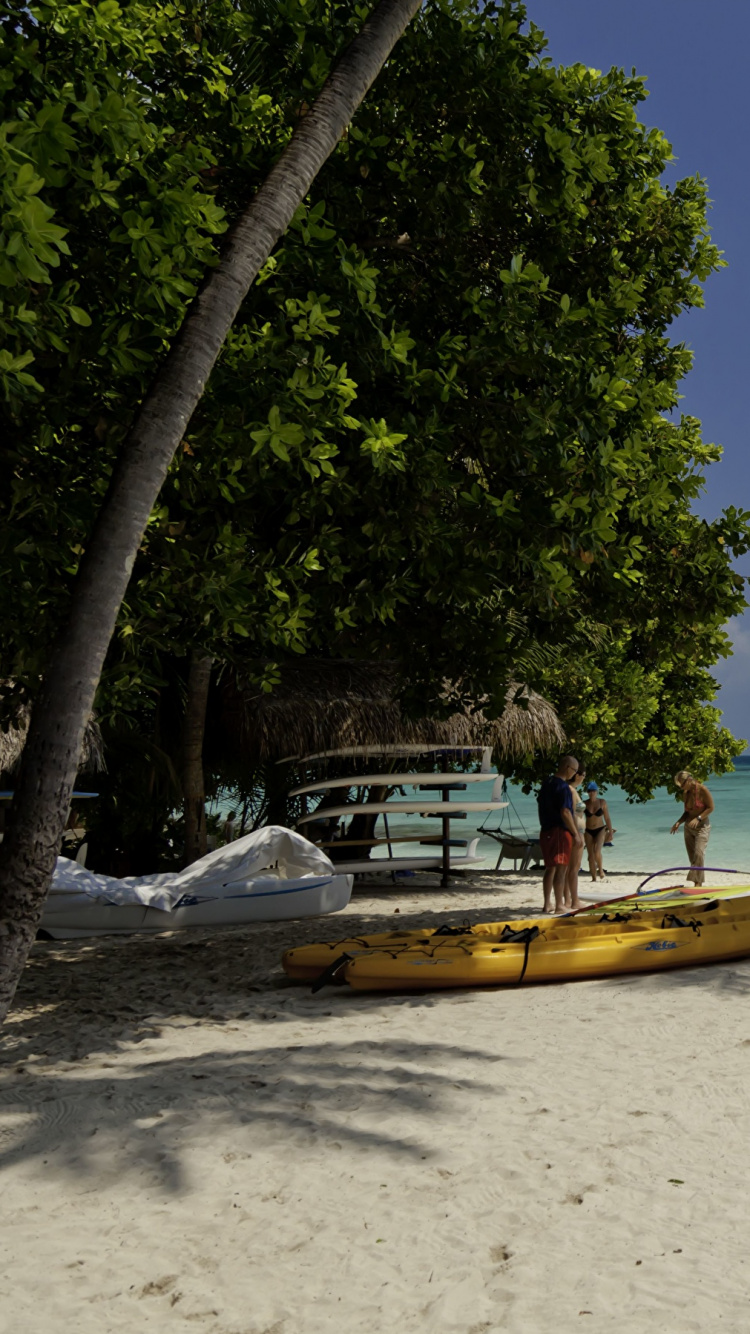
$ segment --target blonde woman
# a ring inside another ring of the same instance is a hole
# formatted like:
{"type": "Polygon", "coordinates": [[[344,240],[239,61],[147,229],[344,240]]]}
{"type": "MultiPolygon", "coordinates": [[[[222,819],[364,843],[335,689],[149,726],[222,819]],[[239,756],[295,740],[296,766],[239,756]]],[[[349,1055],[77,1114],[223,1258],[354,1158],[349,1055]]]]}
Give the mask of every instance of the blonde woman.
{"type": "MultiPolygon", "coordinates": [[[[715,808],[712,796],[706,786],[686,771],[681,771],[674,775],[674,782],[684,801],[685,807],[683,814],[672,827],[670,832],[674,834],[683,824],[686,853],[691,868],[702,868],[705,864],[705,854],[710,834],[710,816],[715,808]]],[[[704,874],[702,869],[691,869],[687,877],[688,881],[700,887],[704,882],[704,874]]]]}

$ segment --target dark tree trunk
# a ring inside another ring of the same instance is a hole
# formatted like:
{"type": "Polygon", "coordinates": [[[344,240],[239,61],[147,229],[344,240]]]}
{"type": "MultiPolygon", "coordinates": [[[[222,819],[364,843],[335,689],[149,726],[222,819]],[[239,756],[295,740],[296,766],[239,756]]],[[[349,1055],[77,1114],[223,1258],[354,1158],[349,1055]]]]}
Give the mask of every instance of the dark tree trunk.
{"type": "Polygon", "coordinates": [[[207,847],[203,752],[208,696],[213,658],[195,651],[191,657],[188,676],[186,707],[183,728],[182,769],[185,833],[185,865],[189,864],[206,855],[207,847]]]}
{"type": "Polygon", "coordinates": [[[420,6],[421,0],[383,0],[339,61],[308,114],[299,123],[286,149],[232,232],[219,264],[213,269],[191,307],[173,347],[156,376],[123,449],[74,584],[68,618],[51,652],[51,663],[35,705],[13,806],[11,827],[0,849],[0,1023],[5,1017],[37,929],[66,820],[86,723],[91,713],[102,665],[145,527],[175,451],[186,430],[226,336],[244,297],[403,31],[420,6]]]}
{"type": "MultiPolygon", "coordinates": [[[[347,836],[349,840],[359,839],[363,840],[374,838],[374,833],[378,818],[378,814],[367,814],[363,812],[354,815],[351,820],[347,836]]],[[[383,803],[391,790],[383,786],[370,788],[366,804],[383,803]]],[[[372,854],[372,847],[360,847],[355,850],[358,857],[369,858],[372,854]]],[[[342,847],[345,845],[346,840],[342,840],[342,847]]]]}
{"type": "Polygon", "coordinates": [[[259,823],[289,827],[289,793],[290,785],[286,767],[268,761],[263,770],[264,806],[259,823]]]}
{"type": "MultiPolygon", "coordinates": [[[[378,813],[371,814],[360,812],[352,815],[346,834],[334,844],[324,849],[334,863],[346,861],[352,857],[365,860],[372,856],[372,847],[367,845],[365,841],[374,839],[378,813]]],[[[366,804],[383,803],[394,789],[383,786],[370,788],[366,804]]],[[[324,812],[326,801],[329,805],[341,804],[340,791],[332,789],[316,810],[324,812]]],[[[354,775],[351,787],[363,786],[354,775]]],[[[348,804],[360,804],[356,801],[348,804]]]]}

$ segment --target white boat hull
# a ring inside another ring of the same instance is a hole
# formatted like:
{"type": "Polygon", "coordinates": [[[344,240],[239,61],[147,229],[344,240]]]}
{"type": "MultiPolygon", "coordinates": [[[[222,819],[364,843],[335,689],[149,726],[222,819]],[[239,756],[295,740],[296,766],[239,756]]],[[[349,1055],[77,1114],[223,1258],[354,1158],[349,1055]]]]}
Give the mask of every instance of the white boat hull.
{"type": "Polygon", "coordinates": [[[237,883],[222,897],[187,896],[169,911],[134,903],[117,904],[94,900],[82,903],[80,894],[55,893],[49,897],[40,923],[40,930],[51,939],[68,939],[115,934],[155,933],[201,927],[241,926],[248,923],[296,919],[338,912],[349,904],[353,877],[337,870],[335,875],[280,881],[277,876],[257,877],[243,886],[237,883]]]}

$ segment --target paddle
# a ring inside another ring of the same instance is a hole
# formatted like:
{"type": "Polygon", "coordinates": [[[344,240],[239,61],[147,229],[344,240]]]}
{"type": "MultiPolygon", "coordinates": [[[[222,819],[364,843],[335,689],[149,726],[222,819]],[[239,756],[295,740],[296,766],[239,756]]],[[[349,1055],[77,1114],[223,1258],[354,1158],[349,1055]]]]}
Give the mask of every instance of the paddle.
{"type": "MultiPolygon", "coordinates": [[[[669,886],[656,888],[650,891],[643,891],[642,887],[652,879],[673,872],[697,869],[727,874],[749,874],[734,869],[705,867],[699,868],[679,866],[664,869],[645,877],[635,892],[614,900],[610,898],[584,907],[563,915],[556,920],[561,920],[566,917],[572,917],[584,912],[593,912],[610,906],[614,903],[620,904],[638,898],[645,898],[669,890],[669,886]]],[[[675,887],[674,892],[691,896],[699,896],[707,898],[714,897],[715,891],[708,893],[701,885],[690,888],[681,886],[675,887]]]]}
{"type": "Polygon", "coordinates": [[[563,920],[568,917],[573,917],[584,912],[594,912],[600,909],[605,909],[615,904],[619,905],[633,899],[648,897],[662,892],[660,887],[642,894],[639,890],[617,899],[611,898],[587,905],[583,907],[561,915],[557,920],[563,920]]]}
{"type": "MultiPolygon", "coordinates": [[[[665,874],[678,871],[693,870],[708,871],[726,874],[748,874],[748,873],[729,868],[699,867],[695,867],[675,866],[677,867],[666,868],[648,876],[642,881],[638,888],[637,893],[641,892],[642,886],[646,884],[649,880],[665,874]]],[[[703,891],[703,886],[697,886],[690,888],[686,886],[675,887],[675,889],[687,894],[699,894],[703,891]]],[[[655,891],[648,891],[649,894],[655,891]]]]}

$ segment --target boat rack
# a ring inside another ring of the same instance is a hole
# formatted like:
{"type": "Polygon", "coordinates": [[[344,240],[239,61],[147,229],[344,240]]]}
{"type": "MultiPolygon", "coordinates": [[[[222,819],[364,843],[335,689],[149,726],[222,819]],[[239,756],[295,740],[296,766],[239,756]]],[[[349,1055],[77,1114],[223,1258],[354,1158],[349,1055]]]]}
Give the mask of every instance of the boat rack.
{"type": "Polygon", "coordinates": [[[508,803],[499,799],[504,777],[485,772],[468,774],[440,773],[371,773],[331,779],[322,778],[294,789],[289,795],[302,797],[303,811],[296,826],[320,846],[340,851],[346,846],[365,848],[387,845],[390,856],[373,860],[366,856],[358,856],[349,861],[335,860],[336,869],[351,874],[395,873],[399,871],[441,869],[441,886],[449,886],[451,871],[475,864],[481,860],[476,854],[479,836],[472,840],[451,838],[451,820],[466,819],[469,812],[504,810],[508,803]],[[338,789],[357,789],[359,796],[365,789],[414,787],[420,793],[434,793],[432,800],[419,797],[394,801],[361,801],[325,806],[319,805],[311,812],[307,811],[307,796],[322,796],[338,789]],[[345,839],[331,837],[331,826],[349,815],[383,816],[386,837],[345,839]],[[442,818],[442,828],[440,834],[392,836],[388,828],[388,815],[396,813],[442,818]],[[466,792],[469,785],[495,777],[491,801],[451,800],[451,793],[466,792]],[[392,845],[396,842],[414,842],[440,850],[437,856],[393,856],[392,845]],[[464,856],[451,858],[452,848],[466,848],[464,856]],[[318,837],[308,828],[312,825],[320,826],[318,837]]]}

